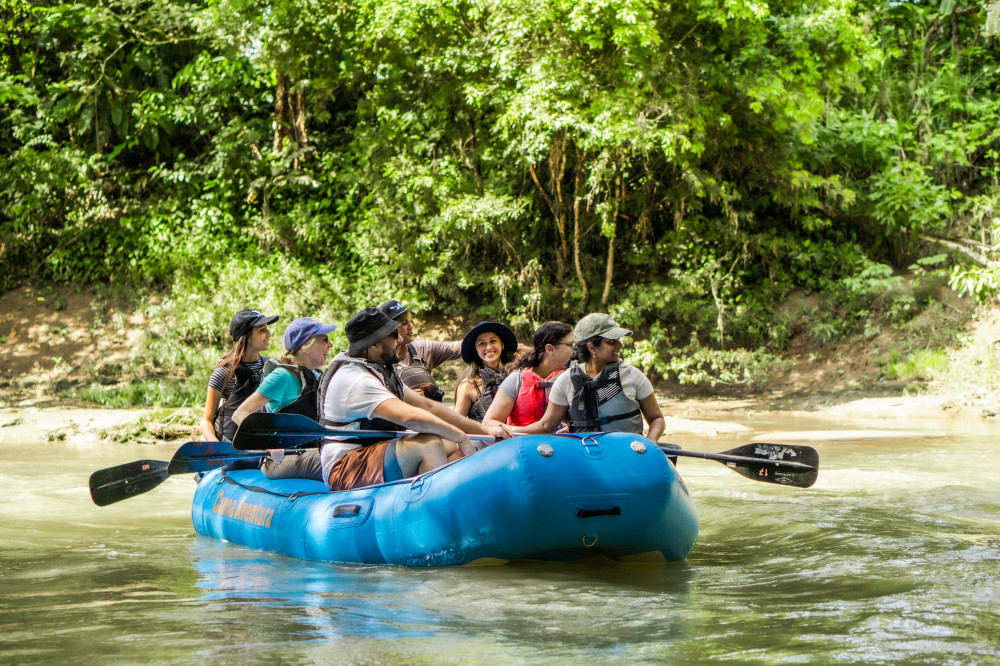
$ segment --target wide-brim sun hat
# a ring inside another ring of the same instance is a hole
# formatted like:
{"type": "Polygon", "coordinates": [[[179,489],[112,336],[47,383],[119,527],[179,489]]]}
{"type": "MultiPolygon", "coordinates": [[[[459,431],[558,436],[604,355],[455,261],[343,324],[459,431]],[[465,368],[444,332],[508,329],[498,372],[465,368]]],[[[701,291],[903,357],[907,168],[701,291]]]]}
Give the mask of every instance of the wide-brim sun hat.
{"type": "Polygon", "coordinates": [[[370,307],[357,312],[345,325],[345,332],[349,343],[348,356],[357,357],[369,347],[377,343],[399,328],[400,324],[387,316],[376,308],[370,307]]]}
{"type": "Polygon", "coordinates": [[[256,310],[252,309],[244,309],[237,312],[231,320],[229,330],[230,334],[234,341],[238,340],[258,326],[272,324],[279,320],[279,316],[267,316],[256,310]]]}
{"type": "Polygon", "coordinates": [[[582,318],[576,325],[574,331],[577,341],[584,341],[596,336],[612,340],[617,340],[623,337],[631,336],[633,332],[619,326],[610,315],[602,313],[591,313],[582,318]]]}
{"type": "Polygon", "coordinates": [[[504,350],[512,354],[516,351],[518,344],[515,334],[508,328],[502,324],[495,322],[480,322],[469,331],[463,339],[461,349],[463,362],[472,363],[479,357],[476,351],[476,341],[480,334],[493,331],[500,339],[504,350]]]}

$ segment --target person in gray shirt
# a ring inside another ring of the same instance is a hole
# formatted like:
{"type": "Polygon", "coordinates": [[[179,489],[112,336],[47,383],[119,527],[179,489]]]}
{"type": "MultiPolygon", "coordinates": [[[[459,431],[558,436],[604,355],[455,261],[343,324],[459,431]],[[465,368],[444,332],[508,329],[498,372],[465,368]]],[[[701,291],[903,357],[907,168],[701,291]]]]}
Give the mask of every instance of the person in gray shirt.
{"type": "Polygon", "coordinates": [[[419,394],[441,403],[445,393],[436,383],[431,373],[433,369],[445,362],[461,358],[461,340],[446,342],[414,339],[414,330],[412,314],[412,306],[407,307],[395,300],[389,300],[379,306],[379,310],[388,317],[400,324],[398,330],[397,355],[400,361],[395,365],[397,374],[404,385],[419,394]]]}

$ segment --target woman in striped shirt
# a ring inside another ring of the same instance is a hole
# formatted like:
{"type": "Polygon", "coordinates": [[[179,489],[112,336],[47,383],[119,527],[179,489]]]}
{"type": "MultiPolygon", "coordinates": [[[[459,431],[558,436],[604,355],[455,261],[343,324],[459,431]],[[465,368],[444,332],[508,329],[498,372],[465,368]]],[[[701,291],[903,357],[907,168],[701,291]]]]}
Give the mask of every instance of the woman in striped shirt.
{"type": "Polygon", "coordinates": [[[255,310],[245,309],[236,313],[230,323],[230,334],[235,344],[220,361],[209,380],[204,413],[200,425],[201,432],[206,441],[231,440],[237,428],[231,417],[240,404],[256,390],[262,380],[265,358],[261,353],[269,348],[271,335],[268,325],[278,321],[278,316],[266,316],[255,310]]]}

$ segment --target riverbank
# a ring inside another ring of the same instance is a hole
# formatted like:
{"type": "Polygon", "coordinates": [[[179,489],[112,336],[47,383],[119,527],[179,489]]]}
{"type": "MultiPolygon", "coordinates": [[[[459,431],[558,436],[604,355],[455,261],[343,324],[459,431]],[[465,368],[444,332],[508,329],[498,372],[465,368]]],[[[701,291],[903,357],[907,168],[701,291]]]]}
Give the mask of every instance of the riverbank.
{"type": "MultiPolygon", "coordinates": [[[[1000,411],[998,344],[1000,340],[1000,311],[974,311],[971,303],[950,293],[943,293],[938,316],[923,315],[907,329],[887,326],[876,334],[829,345],[804,332],[794,337],[783,359],[784,368],[763,387],[658,384],[657,392],[669,433],[707,435],[750,431],[748,420],[777,422],[785,415],[813,414],[819,418],[885,420],[887,430],[899,430],[898,424],[913,419],[996,419],[1000,411]],[[901,364],[902,350],[930,343],[945,326],[962,330],[960,344],[937,354],[949,361],[946,369],[918,368],[911,378],[886,371],[891,363],[901,364]]],[[[135,374],[142,336],[161,324],[158,296],[115,296],[107,292],[59,287],[25,286],[0,295],[0,444],[45,440],[77,442],[116,441],[166,442],[199,438],[200,394],[176,408],[108,409],[79,399],[87,390],[149,379],[135,374]]],[[[455,339],[461,329],[425,320],[417,334],[433,339],[455,339]]],[[[141,372],[160,371],[159,381],[180,386],[191,379],[171,375],[171,370],[148,362],[141,372]]],[[[453,389],[456,368],[443,366],[443,387],[453,389]]]]}
{"type": "MultiPolygon", "coordinates": [[[[982,420],[980,409],[961,405],[954,397],[924,395],[875,398],[865,398],[818,409],[772,409],[760,401],[741,399],[674,399],[661,397],[659,401],[665,415],[667,436],[725,437],[735,435],[772,441],[794,441],[802,439],[820,441],[893,439],[902,436],[929,436],[921,422],[938,426],[942,420],[959,419],[982,420]],[[847,422],[865,421],[875,424],[868,430],[834,430],[819,428],[800,435],[801,431],[775,431],[773,424],[789,418],[814,417],[819,424],[841,419],[847,422]]],[[[195,426],[185,422],[193,416],[193,410],[113,409],[67,401],[57,401],[51,405],[32,404],[0,407],[0,445],[7,446],[35,443],[41,441],[64,441],[70,444],[83,445],[120,441],[152,443],[175,447],[178,440],[199,438],[195,426]]]]}

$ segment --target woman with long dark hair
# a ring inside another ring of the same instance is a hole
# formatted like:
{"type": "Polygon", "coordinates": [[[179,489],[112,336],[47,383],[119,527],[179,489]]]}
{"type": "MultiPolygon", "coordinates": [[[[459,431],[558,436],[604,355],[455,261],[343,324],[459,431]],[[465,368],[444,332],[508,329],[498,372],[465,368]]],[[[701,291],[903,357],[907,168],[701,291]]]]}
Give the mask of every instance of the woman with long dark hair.
{"type": "Polygon", "coordinates": [[[279,316],[265,316],[256,310],[245,309],[236,313],[231,320],[229,331],[234,343],[210,376],[204,412],[200,424],[201,435],[206,441],[231,440],[238,426],[232,420],[232,415],[243,401],[253,393],[262,381],[265,358],[261,353],[269,348],[271,333],[267,326],[279,320],[279,316]]]}
{"type": "Polygon", "coordinates": [[[462,342],[462,358],[469,365],[456,386],[455,401],[455,412],[481,423],[502,382],[507,376],[506,367],[513,359],[518,346],[515,334],[504,325],[494,322],[480,322],[467,333],[462,342]]]}
{"type": "Polygon", "coordinates": [[[551,321],[540,325],[533,335],[533,348],[517,361],[515,368],[503,382],[487,412],[483,422],[486,427],[506,425],[527,426],[540,420],[546,411],[550,390],[555,380],[567,367],[574,348],[573,327],[563,322],[551,321]]]}

